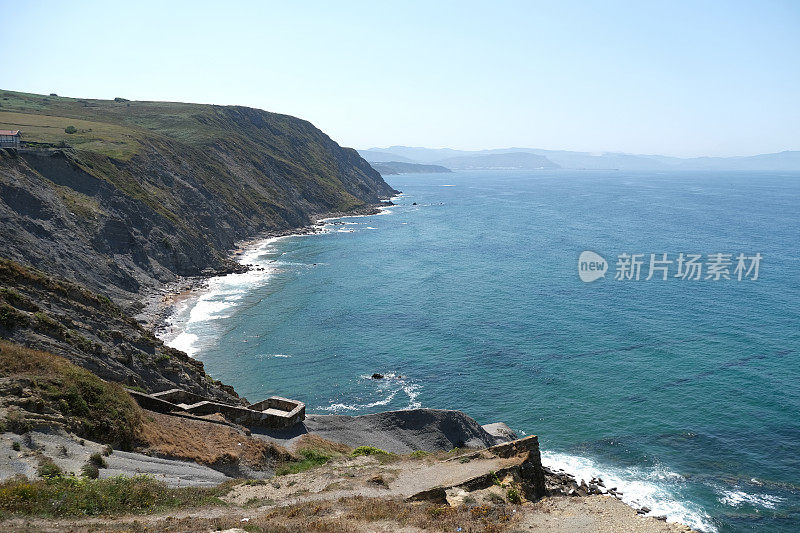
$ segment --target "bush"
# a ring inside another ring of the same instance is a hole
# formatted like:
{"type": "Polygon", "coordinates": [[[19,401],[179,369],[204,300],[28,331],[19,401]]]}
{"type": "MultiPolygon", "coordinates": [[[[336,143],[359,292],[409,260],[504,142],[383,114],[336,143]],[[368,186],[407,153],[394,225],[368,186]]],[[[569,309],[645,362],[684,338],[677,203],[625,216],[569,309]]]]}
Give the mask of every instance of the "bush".
{"type": "Polygon", "coordinates": [[[20,435],[26,433],[32,429],[32,425],[18,410],[14,409],[7,413],[4,425],[6,430],[20,435]]]}
{"type": "MultiPolygon", "coordinates": [[[[103,381],[89,371],[74,365],[63,358],[47,353],[0,341],[0,377],[18,377],[31,379],[34,392],[45,404],[52,406],[77,425],[80,436],[104,443],[109,443],[123,449],[130,449],[141,428],[141,411],[134,401],[121,386],[103,381]]],[[[8,428],[21,433],[29,429],[19,414],[12,411],[7,414],[8,428]]],[[[43,316],[45,321],[50,317],[43,316]]]]}
{"type": "Polygon", "coordinates": [[[72,134],[77,133],[78,129],[74,126],[70,125],[71,126],[67,126],[64,131],[68,134],[72,134]]]}
{"type": "Polygon", "coordinates": [[[105,459],[99,452],[95,452],[90,455],[89,462],[91,464],[98,468],[107,468],[107,463],[105,459]]]}
{"type": "Polygon", "coordinates": [[[519,491],[516,487],[512,486],[508,488],[506,495],[509,502],[513,504],[517,504],[521,503],[521,496],[519,491]]]}
{"type": "Polygon", "coordinates": [[[63,472],[61,468],[57,465],[49,458],[44,458],[40,460],[38,468],[38,475],[43,478],[52,478],[61,476],[63,472]]]}
{"type": "Polygon", "coordinates": [[[1,326],[10,331],[20,325],[26,325],[29,321],[26,315],[23,314],[13,307],[4,302],[0,302],[0,326],[1,326]]]}
{"type": "Polygon", "coordinates": [[[351,454],[353,457],[362,456],[370,456],[374,455],[385,456],[394,455],[389,452],[383,450],[372,446],[360,446],[355,448],[351,454]]]}
{"type": "Polygon", "coordinates": [[[99,475],[99,468],[94,464],[89,462],[82,466],[81,472],[84,477],[91,479],[98,479],[99,475]]]}
{"type": "Polygon", "coordinates": [[[20,443],[18,441],[14,441],[12,444],[12,449],[15,451],[20,451],[21,449],[20,443]]]}
{"type": "Polygon", "coordinates": [[[324,464],[332,459],[333,455],[314,449],[307,449],[300,452],[302,459],[298,461],[292,461],[279,468],[276,472],[277,475],[283,475],[299,473],[324,464]]]}

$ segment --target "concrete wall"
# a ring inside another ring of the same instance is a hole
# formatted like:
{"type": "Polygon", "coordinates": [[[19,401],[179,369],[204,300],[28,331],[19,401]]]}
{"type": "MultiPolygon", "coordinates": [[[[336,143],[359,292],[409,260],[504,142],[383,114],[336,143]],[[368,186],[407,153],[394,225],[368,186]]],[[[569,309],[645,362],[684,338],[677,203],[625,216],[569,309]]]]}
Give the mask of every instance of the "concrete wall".
{"type": "Polygon", "coordinates": [[[143,408],[167,414],[178,412],[184,412],[196,416],[201,416],[219,413],[229,421],[246,426],[254,426],[270,428],[288,428],[305,419],[305,405],[301,402],[279,397],[272,397],[247,408],[210,401],[198,395],[179,389],[172,389],[151,395],[129,390],[131,395],[143,408]],[[268,408],[272,412],[265,412],[268,408]]]}

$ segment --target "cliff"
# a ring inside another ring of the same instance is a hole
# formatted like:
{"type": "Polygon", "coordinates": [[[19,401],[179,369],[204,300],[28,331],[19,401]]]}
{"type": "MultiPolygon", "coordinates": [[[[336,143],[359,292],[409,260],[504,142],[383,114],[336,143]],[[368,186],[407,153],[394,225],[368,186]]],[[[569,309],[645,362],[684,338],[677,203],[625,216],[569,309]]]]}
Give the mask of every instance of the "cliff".
{"type": "Polygon", "coordinates": [[[109,299],[91,292],[73,283],[48,276],[42,272],[5,259],[0,259],[0,338],[10,340],[25,346],[38,348],[60,356],[104,379],[151,392],[179,388],[214,399],[238,403],[240,400],[232,388],[224,385],[205,374],[202,362],[189,358],[185,353],[166,346],[150,332],[144,329],[109,299]]]}
{"type": "Polygon", "coordinates": [[[341,147],[307,121],[251,108],[177,103],[86,100],[1,91],[0,128],[20,129],[28,150],[0,151],[0,218],[4,239],[1,255],[76,282],[112,298],[129,311],[135,311],[141,291],[184,276],[197,275],[208,269],[218,271],[232,268],[225,260],[234,242],[260,234],[308,225],[316,214],[364,209],[396,193],[354,150],[341,147]]]}

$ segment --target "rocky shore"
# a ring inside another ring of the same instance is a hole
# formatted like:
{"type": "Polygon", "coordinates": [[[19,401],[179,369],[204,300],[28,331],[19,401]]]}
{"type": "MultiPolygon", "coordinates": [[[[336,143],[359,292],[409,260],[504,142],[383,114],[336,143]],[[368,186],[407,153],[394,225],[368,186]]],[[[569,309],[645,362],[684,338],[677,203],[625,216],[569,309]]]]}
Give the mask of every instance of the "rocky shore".
{"type": "Polygon", "coordinates": [[[368,205],[345,212],[331,212],[314,216],[311,224],[295,228],[266,231],[255,237],[238,242],[235,248],[229,250],[229,255],[221,269],[207,269],[197,276],[178,277],[175,281],[169,282],[157,287],[143,290],[141,296],[141,310],[133,316],[141,325],[160,337],[168,334],[170,329],[167,319],[175,313],[178,305],[207,288],[209,279],[233,273],[244,273],[254,269],[264,268],[255,265],[241,262],[241,258],[246,252],[264,241],[274,238],[317,234],[323,232],[327,221],[339,218],[357,216],[367,216],[379,214],[382,208],[394,205],[390,199],[376,204],[368,205]]]}

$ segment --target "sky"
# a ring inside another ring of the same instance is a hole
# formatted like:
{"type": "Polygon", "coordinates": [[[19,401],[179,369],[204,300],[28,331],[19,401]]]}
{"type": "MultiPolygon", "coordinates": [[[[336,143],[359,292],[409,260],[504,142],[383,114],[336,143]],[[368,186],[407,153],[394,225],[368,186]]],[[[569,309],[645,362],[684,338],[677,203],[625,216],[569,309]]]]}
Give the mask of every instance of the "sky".
{"type": "Polygon", "coordinates": [[[0,58],[0,88],[73,97],[179,101],[250,106],[308,119],[342,145],[363,148],[400,145],[470,149],[517,147],[693,156],[746,155],[800,149],[800,1],[711,1],[457,2],[326,2],[80,1],[64,2],[0,0],[0,33],[7,44],[0,58]]]}

